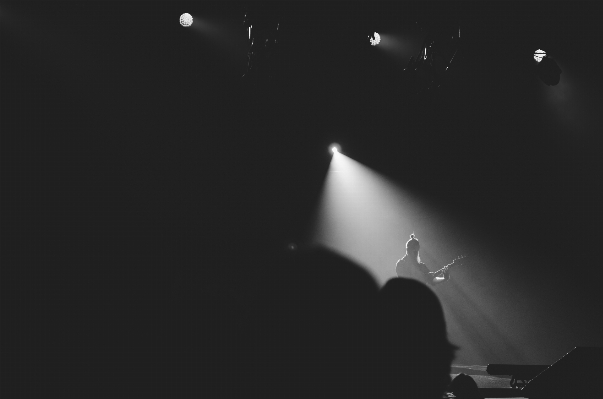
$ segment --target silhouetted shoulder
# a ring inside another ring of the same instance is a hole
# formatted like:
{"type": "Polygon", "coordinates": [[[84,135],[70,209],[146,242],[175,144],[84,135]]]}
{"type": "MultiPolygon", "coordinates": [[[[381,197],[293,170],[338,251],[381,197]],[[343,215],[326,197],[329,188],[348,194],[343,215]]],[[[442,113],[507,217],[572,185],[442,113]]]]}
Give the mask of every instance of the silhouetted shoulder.
{"type": "Polygon", "coordinates": [[[398,277],[402,277],[403,270],[404,264],[404,258],[400,258],[396,263],[396,273],[398,277]]]}

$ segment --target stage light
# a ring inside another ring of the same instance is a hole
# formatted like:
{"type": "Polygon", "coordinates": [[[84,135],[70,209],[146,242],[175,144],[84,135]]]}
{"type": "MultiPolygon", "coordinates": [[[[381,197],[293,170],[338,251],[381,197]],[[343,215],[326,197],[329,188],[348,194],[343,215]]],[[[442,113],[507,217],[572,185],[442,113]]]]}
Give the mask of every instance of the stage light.
{"type": "Polygon", "coordinates": [[[369,36],[370,44],[373,46],[375,46],[380,43],[380,35],[376,32],[375,31],[373,36],[369,36]]]}
{"type": "Polygon", "coordinates": [[[535,51],[534,56],[535,61],[540,63],[545,56],[546,56],[546,52],[540,49],[539,49],[535,51]]]}
{"type": "Polygon", "coordinates": [[[329,146],[330,150],[331,153],[336,154],[334,153],[339,153],[341,150],[341,146],[335,143],[329,146]]]}
{"type": "Polygon", "coordinates": [[[183,27],[187,27],[191,26],[193,22],[193,18],[190,14],[186,13],[185,13],[180,16],[180,23],[183,27]]]}

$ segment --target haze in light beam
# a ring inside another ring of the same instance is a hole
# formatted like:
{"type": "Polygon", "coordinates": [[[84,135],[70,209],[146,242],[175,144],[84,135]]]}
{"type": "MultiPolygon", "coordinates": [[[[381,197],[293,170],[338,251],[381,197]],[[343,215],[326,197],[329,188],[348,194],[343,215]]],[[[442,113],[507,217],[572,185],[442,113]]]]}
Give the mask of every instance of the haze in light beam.
{"type": "MultiPolygon", "coordinates": [[[[396,183],[341,153],[334,153],[330,164],[319,205],[313,233],[313,243],[325,246],[365,267],[381,285],[394,276],[396,263],[405,253],[405,243],[413,231],[421,243],[421,259],[433,271],[448,263],[456,256],[467,253],[463,243],[475,248],[479,241],[458,228],[462,225],[439,210],[436,205],[417,195],[401,188],[396,183]]],[[[473,264],[453,270],[451,281],[433,288],[443,305],[451,341],[462,348],[457,354],[457,363],[473,364],[528,362],[536,360],[516,345],[529,334],[525,324],[518,323],[517,319],[533,319],[538,316],[524,305],[524,295],[513,276],[508,276],[503,266],[491,267],[489,258],[472,253],[473,264]]]]}
{"type": "Polygon", "coordinates": [[[380,40],[379,45],[375,47],[388,56],[394,59],[399,65],[406,66],[411,56],[415,56],[421,49],[424,38],[420,34],[413,32],[379,32],[380,40]]]}
{"type": "Polygon", "coordinates": [[[388,278],[395,277],[395,262],[404,255],[404,244],[410,234],[414,231],[418,234],[425,230],[418,224],[424,215],[411,196],[380,175],[341,153],[334,153],[325,183],[319,207],[313,238],[314,242],[328,247],[354,260],[368,268],[382,285],[388,278]]]}
{"type": "Polygon", "coordinates": [[[247,61],[247,55],[249,48],[248,38],[251,34],[251,30],[246,33],[241,27],[239,23],[220,15],[204,14],[200,15],[196,14],[194,17],[194,23],[189,26],[190,31],[196,33],[200,39],[199,44],[201,50],[203,45],[208,44],[214,48],[242,65],[246,65],[247,61]]]}

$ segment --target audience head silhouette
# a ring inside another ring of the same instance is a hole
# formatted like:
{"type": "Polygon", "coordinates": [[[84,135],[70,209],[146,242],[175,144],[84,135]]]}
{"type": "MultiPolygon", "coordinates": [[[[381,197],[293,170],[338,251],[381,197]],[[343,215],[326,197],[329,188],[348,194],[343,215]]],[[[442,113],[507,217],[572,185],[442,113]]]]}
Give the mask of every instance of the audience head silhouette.
{"type": "Polygon", "coordinates": [[[376,381],[383,397],[441,398],[450,380],[450,367],[456,347],[448,341],[443,310],[437,297],[428,287],[418,281],[402,278],[389,279],[380,291],[378,301],[378,316],[379,340],[377,356],[378,365],[376,370],[378,374],[376,381]]]}
{"type": "Polygon", "coordinates": [[[257,394],[273,397],[359,397],[363,389],[371,352],[369,348],[373,340],[374,322],[372,318],[379,289],[374,278],[363,268],[351,261],[324,248],[314,247],[285,252],[273,258],[270,275],[262,288],[263,304],[260,340],[262,342],[258,356],[263,364],[257,379],[265,384],[263,391],[257,394]]]}
{"type": "Polygon", "coordinates": [[[242,262],[246,272],[235,279],[202,279],[207,282],[201,291],[197,283],[191,283],[191,295],[182,298],[194,303],[186,313],[196,316],[180,322],[184,336],[180,337],[174,362],[179,371],[199,381],[199,392],[205,397],[215,397],[218,390],[228,397],[297,398],[324,398],[343,397],[354,399],[373,397],[383,399],[407,397],[415,399],[439,399],[450,382],[450,367],[455,347],[448,342],[442,308],[435,294],[425,285],[417,281],[401,278],[390,279],[380,290],[372,275],[363,267],[325,248],[312,247],[292,250],[247,252],[242,262]]]}
{"type": "Polygon", "coordinates": [[[472,377],[464,373],[461,373],[453,379],[448,388],[448,391],[453,393],[457,399],[483,399],[483,398],[479,391],[477,384],[472,377]]]}

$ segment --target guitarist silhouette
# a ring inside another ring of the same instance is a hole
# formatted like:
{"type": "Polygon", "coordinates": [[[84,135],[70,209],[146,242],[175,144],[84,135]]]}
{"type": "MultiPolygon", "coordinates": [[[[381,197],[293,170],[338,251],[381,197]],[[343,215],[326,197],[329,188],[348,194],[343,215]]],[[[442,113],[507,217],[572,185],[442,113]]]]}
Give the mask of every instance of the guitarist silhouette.
{"type": "Polygon", "coordinates": [[[419,241],[415,238],[414,234],[410,234],[410,239],[406,244],[406,255],[396,263],[396,272],[399,277],[409,278],[418,280],[430,285],[434,285],[442,283],[450,279],[450,273],[449,269],[458,259],[462,259],[462,257],[457,258],[451,263],[434,272],[429,271],[428,267],[423,263],[421,261],[419,254],[420,246],[419,241]]]}

